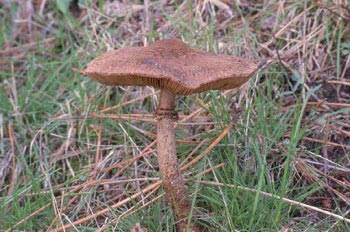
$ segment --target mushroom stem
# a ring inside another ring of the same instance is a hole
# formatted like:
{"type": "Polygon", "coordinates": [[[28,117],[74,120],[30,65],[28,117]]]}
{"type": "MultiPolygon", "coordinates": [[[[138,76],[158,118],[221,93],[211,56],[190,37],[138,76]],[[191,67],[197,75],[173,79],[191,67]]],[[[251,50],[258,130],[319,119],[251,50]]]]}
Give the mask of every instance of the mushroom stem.
{"type": "MultiPolygon", "coordinates": [[[[177,225],[178,231],[182,232],[186,231],[188,217],[190,214],[191,204],[186,198],[186,192],[184,183],[177,157],[175,141],[174,122],[177,118],[177,113],[174,109],[175,101],[175,94],[166,90],[161,90],[159,104],[156,114],[157,114],[157,135],[158,157],[159,167],[162,178],[162,181],[166,197],[172,209],[177,225]]],[[[190,231],[193,231],[193,226],[190,224],[190,231]]]]}

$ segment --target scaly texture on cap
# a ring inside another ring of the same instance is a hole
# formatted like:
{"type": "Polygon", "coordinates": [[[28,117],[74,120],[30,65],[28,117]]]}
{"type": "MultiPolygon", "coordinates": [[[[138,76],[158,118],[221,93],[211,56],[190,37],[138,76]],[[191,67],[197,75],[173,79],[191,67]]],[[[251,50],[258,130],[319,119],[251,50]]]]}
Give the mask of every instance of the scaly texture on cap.
{"type": "Polygon", "coordinates": [[[218,55],[203,51],[192,49],[178,39],[165,39],[157,42],[147,47],[128,47],[108,52],[90,62],[87,66],[83,73],[90,76],[99,82],[108,85],[141,86],[152,86],[161,89],[165,89],[180,95],[187,95],[208,90],[219,90],[232,89],[238,87],[247,81],[255,72],[258,68],[257,64],[249,60],[222,54],[218,55]]]}

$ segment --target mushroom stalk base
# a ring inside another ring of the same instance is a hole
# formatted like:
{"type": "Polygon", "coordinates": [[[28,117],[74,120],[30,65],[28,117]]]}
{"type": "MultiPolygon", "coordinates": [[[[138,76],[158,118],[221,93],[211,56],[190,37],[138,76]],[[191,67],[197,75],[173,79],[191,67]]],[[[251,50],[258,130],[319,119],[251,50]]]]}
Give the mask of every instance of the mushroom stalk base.
{"type": "MultiPolygon", "coordinates": [[[[186,200],[186,192],[183,178],[180,169],[176,153],[175,138],[174,125],[174,121],[177,120],[177,114],[174,110],[175,95],[169,91],[161,90],[158,110],[157,111],[157,135],[158,157],[159,167],[162,178],[162,181],[166,197],[173,211],[178,231],[185,232],[187,227],[188,218],[190,214],[190,202],[186,200]]],[[[191,223],[188,231],[196,231],[191,223]]]]}

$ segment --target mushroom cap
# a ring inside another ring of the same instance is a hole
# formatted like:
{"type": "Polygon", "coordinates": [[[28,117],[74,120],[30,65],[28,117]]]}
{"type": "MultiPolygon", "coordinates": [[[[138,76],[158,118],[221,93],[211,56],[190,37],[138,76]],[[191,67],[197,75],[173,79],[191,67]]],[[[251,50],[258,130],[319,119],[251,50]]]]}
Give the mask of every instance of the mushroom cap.
{"type": "Polygon", "coordinates": [[[104,84],[109,85],[142,86],[152,86],[161,89],[165,89],[180,95],[187,95],[208,90],[219,90],[232,89],[240,86],[248,80],[255,72],[258,68],[257,64],[249,60],[222,54],[218,55],[203,51],[192,49],[178,39],[161,40],[147,47],[128,47],[108,52],[96,58],[89,63],[83,73],[104,84]]]}

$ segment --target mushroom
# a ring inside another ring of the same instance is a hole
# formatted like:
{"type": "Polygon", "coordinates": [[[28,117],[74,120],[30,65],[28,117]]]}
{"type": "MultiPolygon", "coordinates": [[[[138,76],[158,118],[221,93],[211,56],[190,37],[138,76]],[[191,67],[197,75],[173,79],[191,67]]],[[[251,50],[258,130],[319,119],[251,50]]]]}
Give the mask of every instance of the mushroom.
{"type": "MultiPolygon", "coordinates": [[[[128,47],[108,52],[90,62],[83,73],[103,84],[117,86],[152,86],[160,89],[159,105],[156,112],[157,122],[157,147],[159,168],[166,197],[172,209],[179,232],[186,231],[188,217],[190,213],[190,203],[186,198],[185,186],[176,154],[174,124],[178,117],[175,107],[175,95],[188,95],[209,90],[221,90],[237,88],[243,84],[254,74],[258,67],[255,63],[248,60],[227,55],[218,55],[203,51],[192,49],[178,39],[167,39],[158,41],[149,47],[128,47]]],[[[190,224],[190,230],[200,231],[194,224],[190,224]]]]}

